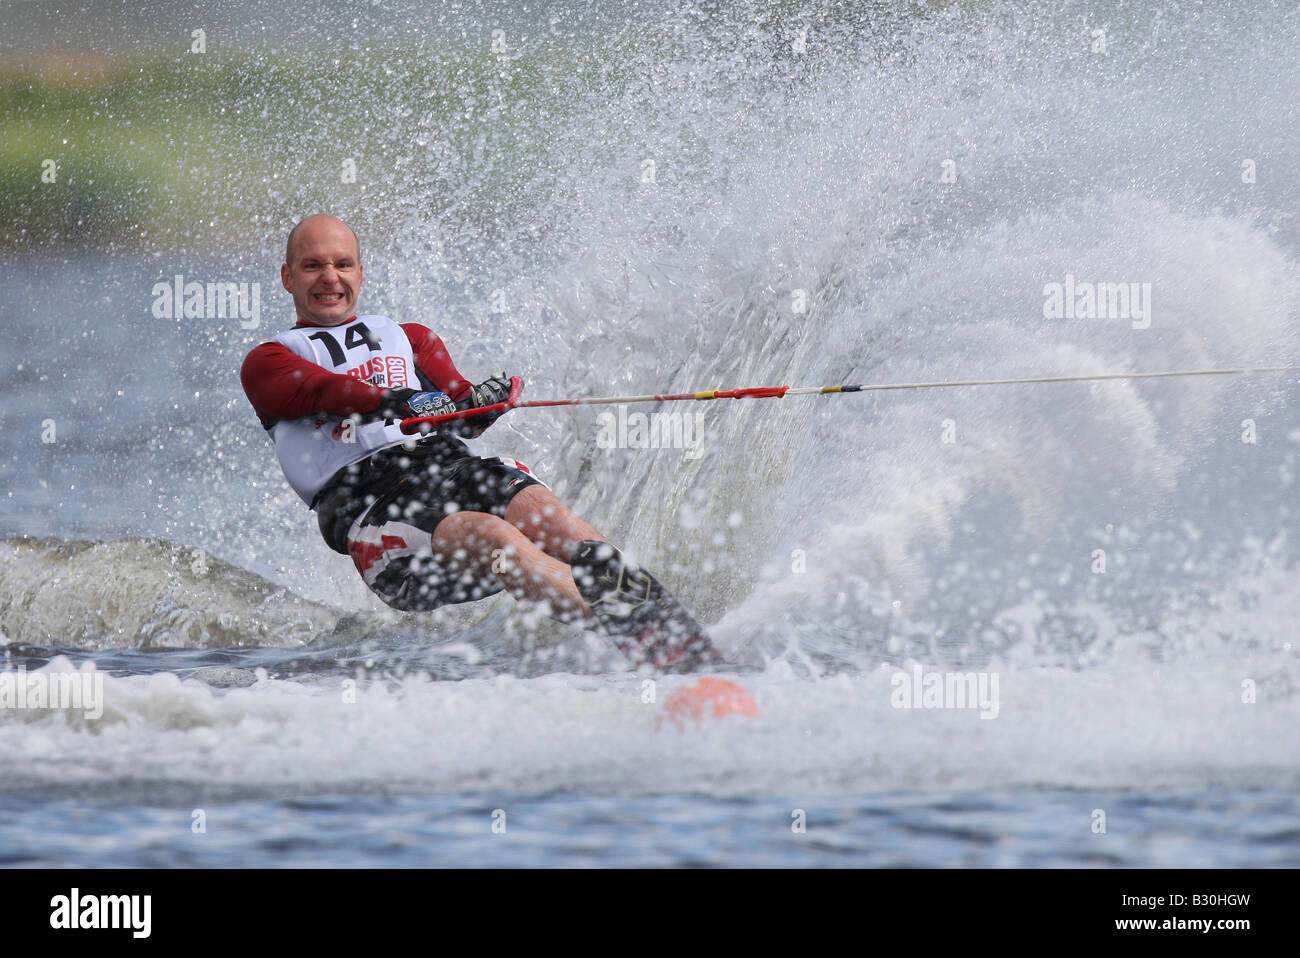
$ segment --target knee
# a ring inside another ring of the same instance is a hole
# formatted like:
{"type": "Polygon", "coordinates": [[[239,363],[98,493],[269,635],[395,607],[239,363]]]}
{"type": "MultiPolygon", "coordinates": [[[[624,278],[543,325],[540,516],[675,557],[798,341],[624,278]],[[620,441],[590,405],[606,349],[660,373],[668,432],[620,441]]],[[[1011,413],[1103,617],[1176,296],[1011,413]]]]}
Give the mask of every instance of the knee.
{"type": "Polygon", "coordinates": [[[434,549],[444,555],[472,560],[480,558],[487,559],[498,550],[515,552],[523,548],[532,548],[528,538],[518,529],[501,518],[485,513],[462,512],[449,516],[440,522],[433,538],[434,549]]]}
{"type": "Polygon", "coordinates": [[[558,498],[547,488],[539,483],[522,489],[511,499],[507,507],[505,517],[507,522],[516,527],[541,523],[554,516],[567,511],[558,498]]]}
{"type": "Polygon", "coordinates": [[[574,543],[583,539],[605,539],[593,526],[575,514],[566,506],[546,487],[537,484],[521,491],[512,501],[506,515],[507,522],[527,536],[529,540],[544,547],[549,544],[574,543]]]}

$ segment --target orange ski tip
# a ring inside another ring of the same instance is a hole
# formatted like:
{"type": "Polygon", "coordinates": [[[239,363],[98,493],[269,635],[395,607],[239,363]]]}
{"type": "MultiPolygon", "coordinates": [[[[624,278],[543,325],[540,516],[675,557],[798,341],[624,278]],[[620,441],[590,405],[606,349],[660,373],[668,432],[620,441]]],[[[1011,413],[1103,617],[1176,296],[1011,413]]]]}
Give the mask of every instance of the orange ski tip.
{"type": "MultiPolygon", "coordinates": [[[[759,713],[756,703],[743,687],[731,681],[715,677],[703,677],[693,685],[677,689],[669,695],[664,704],[664,712],[680,730],[689,720],[699,726],[708,718],[719,720],[730,714],[758,717],[759,713]]],[[[655,727],[661,727],[663,716],[659,716],[655,727]]]]}

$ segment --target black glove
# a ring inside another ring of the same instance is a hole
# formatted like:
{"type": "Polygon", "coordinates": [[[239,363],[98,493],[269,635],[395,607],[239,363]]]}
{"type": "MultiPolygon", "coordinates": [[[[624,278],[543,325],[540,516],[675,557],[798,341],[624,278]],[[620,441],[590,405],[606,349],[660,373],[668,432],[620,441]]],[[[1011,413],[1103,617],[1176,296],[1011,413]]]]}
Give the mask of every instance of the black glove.
{"type": "Polygon", "coordinates": [[[506,402],[510,399],[511,383],[504,373],[499,376],[491,378],[472,388],[469,396],[457,404],[459,408],[474,408],[506,402]]]}
{"type": "MultiPolygon", "coordinates": [[[[455,404],[460,410],[471,409],[508,402],[511,392],[511,380],[503,374],[499,376],[491,378],[478,385],[472,387],[469,395],[455,404]]],[[[477,416],[472,416],[460,421],[464,427],[457,432],[467,438],[476,438],[502,415],[504,411],[477,416]]]]}
{"type": "Polygon", "coordinates": [[[424,391],[407,388],[397,388],[387,392],[379,408],[366,416],[371,419],[403,419],[441,415],[457,411],[460,406],[444,393],[433,391],[424,391]]]}

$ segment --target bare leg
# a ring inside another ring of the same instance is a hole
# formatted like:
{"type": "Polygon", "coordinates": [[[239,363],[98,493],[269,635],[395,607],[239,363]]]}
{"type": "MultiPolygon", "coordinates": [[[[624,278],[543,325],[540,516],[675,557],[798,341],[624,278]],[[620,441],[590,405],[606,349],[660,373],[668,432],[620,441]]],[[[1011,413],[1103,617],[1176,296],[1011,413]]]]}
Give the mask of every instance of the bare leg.
{"type": "Polygon", "coordinates": [[[588,612],[574,581],[568,564],[550,556],[535,546],[523,532],[506,521],[487,513],[464,511],[447,517],[438,524],[432,539],[433,548],[442,566],[457,574],[468,572],[479,578],[496,577],[515,598],[549,602],[553,616],[564,621],[588,618],[588,612]]]}
{"type": "Polygon", "coordinates": [[[506,521],[548,556],[567,565],[577,543],[584,540],[609,541],[589,523],[572,512],[546,487],[532,484],[513,497],[506,511],[506,521]]]}

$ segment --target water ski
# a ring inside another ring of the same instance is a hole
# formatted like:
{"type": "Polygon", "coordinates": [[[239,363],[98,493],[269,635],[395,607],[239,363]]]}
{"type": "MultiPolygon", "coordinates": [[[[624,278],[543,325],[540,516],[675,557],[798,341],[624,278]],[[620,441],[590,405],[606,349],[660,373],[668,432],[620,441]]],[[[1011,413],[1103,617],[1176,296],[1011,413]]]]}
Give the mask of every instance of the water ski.
{"type": "Polygon", "coordinates": [[[649,573],[628,563],[616,547],[600,540],[585,540],[575,546],[571,563],[574,579],[582,596],[603,630],[637,668],[646,663],[663,672],[682,673],[724,665],[725,661],[713,646],[704,629],[676,599],[649,573]]]}

